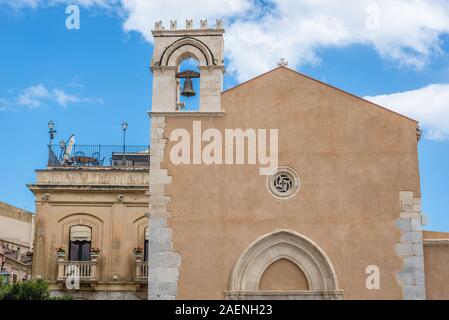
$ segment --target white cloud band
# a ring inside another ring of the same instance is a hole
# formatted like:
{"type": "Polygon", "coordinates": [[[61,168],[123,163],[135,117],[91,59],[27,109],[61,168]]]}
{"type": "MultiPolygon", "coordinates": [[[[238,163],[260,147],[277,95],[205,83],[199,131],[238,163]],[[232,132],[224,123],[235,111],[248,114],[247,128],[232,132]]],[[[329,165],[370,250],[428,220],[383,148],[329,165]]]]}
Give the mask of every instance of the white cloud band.
{"type": "Polygon", "coordinates": [[[372,96],[364,97],[366,99],[418,120],[425,129],[425,137],[431,139],[449,139],[449,84],[433,84],[422,88],[415,90],[384,95],[372,96]]]}

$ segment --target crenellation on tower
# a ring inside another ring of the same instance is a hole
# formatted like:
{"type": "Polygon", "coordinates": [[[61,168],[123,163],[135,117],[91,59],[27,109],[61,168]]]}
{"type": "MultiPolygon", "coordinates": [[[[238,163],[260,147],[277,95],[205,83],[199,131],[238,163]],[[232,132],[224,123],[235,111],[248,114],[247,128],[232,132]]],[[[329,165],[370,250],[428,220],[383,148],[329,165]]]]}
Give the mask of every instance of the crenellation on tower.
{"type": "MultiPolygon", "coordinates": [[[[215,27],[209,27],[208,20],[206,19],[200,19],[199,29],[224,29],[223,19],[216,19],[216,22],[215,27]]],[[[180,30],[195,30],[194,25],[194,20],[192,19],[186,19],[185,27],[183,28],[178,29],[180,30]]],[[[162,21],[156,21],[155,24],[153,31],[156,31],[165,30],[165,28],[162,21]]],[[[170,30],[177,30],[178,28],[178,21],[176,20],[170,20],[170,30]]]]}

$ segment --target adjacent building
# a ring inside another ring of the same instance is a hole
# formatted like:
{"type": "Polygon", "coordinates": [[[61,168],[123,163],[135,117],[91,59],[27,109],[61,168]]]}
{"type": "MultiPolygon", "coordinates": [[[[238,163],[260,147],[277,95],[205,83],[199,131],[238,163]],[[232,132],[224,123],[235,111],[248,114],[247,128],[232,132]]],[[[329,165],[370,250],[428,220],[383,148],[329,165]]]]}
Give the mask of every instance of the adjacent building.
{"type": "Polygon", "coordinates": [[[0,285],[14,283],[29,279],[31,276],[31,269],[34,227],[34,217],[32,213],[5,203],[0,202],[0,285]]]}
{"type": "MultiPolygon", "coordinates": [[[[46,279],[54,295],[69,293],[79,299],[139,299],[147,296],[147,276],[148,270],[146,249],[148,217],[148,147],[126,146],[125,158],[122,162],[123,152],[121,146],[85,146],[74,150],[71,163],[65,159],[54,156],[46,169],[37,170],[36,182],[27,187],[36,195],[36,228],[33,270],[33,277],[46,279]],[[96,156],[96,151],[105,161],[89,166],[83,161],[96,156]],[[120,152],[119,160],[115,160],[120,152]]],[[[59,146],[53,146],[54,153],[59,146]]]]}

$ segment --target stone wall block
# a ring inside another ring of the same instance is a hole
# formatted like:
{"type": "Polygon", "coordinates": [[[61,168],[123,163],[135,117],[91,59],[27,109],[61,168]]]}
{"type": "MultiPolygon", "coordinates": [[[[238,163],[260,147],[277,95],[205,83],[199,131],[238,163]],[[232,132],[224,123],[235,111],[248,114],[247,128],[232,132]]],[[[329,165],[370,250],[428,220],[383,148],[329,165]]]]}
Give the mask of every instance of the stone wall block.
{"type": "Polygon", "coordinates": [[[418,300],[425,299],[425,283],[424,260],[423,252],[422,229],[421,201],[419,197],[414,197],[413,192],[408,191],[404,191],[399,193],[400,207],[401,207],[400,218],[396,220],[395,225],[401,233],[399,242],[395,246],[395,251],[398,256],[402,258],[403,264],[402,268],[398,270],[396,275],[398,281],[402,287],[403,299],[410,300],[418,300]]]}

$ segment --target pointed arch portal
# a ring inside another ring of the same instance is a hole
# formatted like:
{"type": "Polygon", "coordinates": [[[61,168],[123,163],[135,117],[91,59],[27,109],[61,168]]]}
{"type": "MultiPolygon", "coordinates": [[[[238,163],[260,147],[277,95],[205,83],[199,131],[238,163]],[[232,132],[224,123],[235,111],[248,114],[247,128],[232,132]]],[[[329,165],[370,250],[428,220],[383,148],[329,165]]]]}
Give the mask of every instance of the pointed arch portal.
{"type": "Polygon", "coordinates": [[[343,295],[342,291],[338,289],[338,283],[335,271],[330,260],[321,248],[314,242],[310,239],[294,231],[288,230],[279,230],[261,237],[246,248],[237,261],[232,272],[230,282],[230,291],[225,293],[229,299],[250,299],[273,298],[275,297],[289,299],[341,299],[343,295]],[[274,263],[282,259],[286,259],[295,264],[305,275],[308,285],[309,290],[265,291],[259,289],[259,283],[265,271],[274,263]]]}

